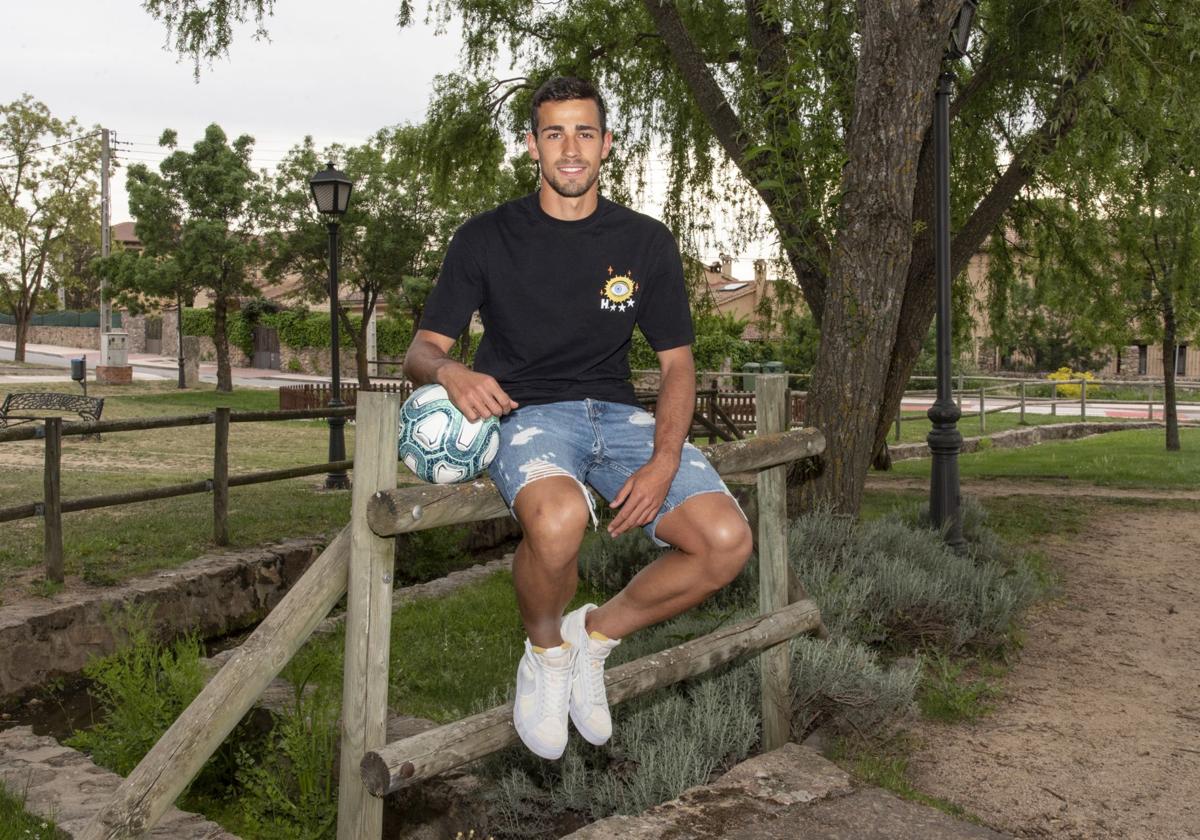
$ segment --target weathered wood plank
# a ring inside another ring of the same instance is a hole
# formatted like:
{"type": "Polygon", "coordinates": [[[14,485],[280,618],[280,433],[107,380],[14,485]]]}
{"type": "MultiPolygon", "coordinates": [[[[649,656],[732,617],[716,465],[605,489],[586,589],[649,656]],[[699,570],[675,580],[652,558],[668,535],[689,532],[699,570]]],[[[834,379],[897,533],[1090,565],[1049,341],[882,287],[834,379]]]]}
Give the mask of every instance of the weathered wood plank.
{"type": "Polygon", "coordinates": [[[93,818],[79,840],[125,840],[139,837],[154,825],[197,773],[346,590],[348,561],[350,552],[350,531],[348,525],[313,563],[311,567],[153,747],[120,786],[111,802],[93,818]]]}
{"type": "Polygon", "coordinates": [[[381,837],[384,803],[366,790],[357,768],[364,754],[386,744],[387,704],[394,551],[393,539],[377,537],[366,523],[367,505],[375,492],[395,487],[397,475],[396,439],[401,401],[399,395],[365,391],[359,395],[355,447],[356,468],[352,490],[350,571],[348,581],[341,736],[337,837],[341,840],[381,837]]]}
{"type": "MultiPolygon", "coordinates": [[[[820,623],[819,609],[812,601],[802,601],[774,612],[720,628],[710,634],[612,669],[606,675],[607,695],[612,705],[706,672],[741,656],[754,653],[815,629],[820,623]]],[[[517,742],[518,737],[512,723],[512,707],[510,703],[390,744],[365,756],[360,767],[367,789],[379,796],[478,759],[517,742]]]]}
{"type": "MultiPolygon", "coordinates": [[[[399,533],[510,515],[492,481],[480,479],[466,484],[452,485],[422,485],[386,491],[372,498],[368,511],[368,523],[378,536],[393,536],[399,533]]],[[[825,441],[820,430],[805,428],[771,435],[751,438],[701,447],[714,467],[722,475],[774,466],[817,455],[824,451],[825,441]]]]}
{"type": "MultiPolygon", "coordinates": [[[[785,488],[787,467],[777,465],[758,474],[758,553],[760,592],[760,612],[767,614],[788,604],[787,522],[785,488]]],[[[763,741],[763,749],[769,751],[777,748],[790,739],[790,654],[786,644],[764,651],[760,658],[763,741]]],[[[756,382],[757,436],[761,438],[783,431],[788,421],[787,377],[780,374],[759,375],[756,382]]]]}

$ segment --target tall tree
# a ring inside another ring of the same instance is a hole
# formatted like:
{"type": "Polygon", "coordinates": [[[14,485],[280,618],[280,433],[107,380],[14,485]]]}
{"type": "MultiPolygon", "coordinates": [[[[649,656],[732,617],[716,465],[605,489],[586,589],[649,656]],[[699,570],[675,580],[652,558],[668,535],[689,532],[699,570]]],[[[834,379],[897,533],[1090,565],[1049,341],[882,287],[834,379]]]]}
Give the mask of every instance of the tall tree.
{"type": "Polygon", "coordinates": [[[174,150],[159,165],[158,174],[141,164],[130,165],[127,174],[129,204],[143,248],[141,254],[120,254],[102,269],[115,284],[114,292],[129,300],[146,297],[176,301],[206,292],[213,310],[213,336],[217,358],[217,390],[232,391],[232,382],[227,325],[230,308],[238,296],[257,294],[249,278],[257,256],[255,193],[259,181],[249,164],[254,139],[244,135],[230,143],[224,131],[213,123],[189,152],[177,148],[177,134],[171,130],[163,131],[159,145],[174,150]]]}
{"type": "Polygon", "coordinates": [[[24,361],[30,320],[56,270],[64,268],[69,253],[78,244],[94,237],[99,226],[98,187],[100,140],[98,128],[86,133],[73,118],[63,121],[52,116],[47,106],[28,95],[0,107],[0,299],[16,321],[16,360],[24,361]]]}
{"type": "MultiPolygon", "coordinates": [[[[881,448],[934,314],[932,103],[948,32],[962,0],[746,0],[737,4],[636,0],[529,3],[525,0],[435,0],[430,11],[439,20],[460,16],[464,26],[463,79],[452,93],[475,91],[472,113],[510,140],[525,127],[530,92],[548,74],[568,73],[596,79],[610,96],[620,151],[609,175],[634,179],[648,161],[665,157],[670,167],[667,219],[686,235],[725,172],[733,177],[718,194],[758,201],[822,333],[808,404],[811,419],[828,437],[823,473],[807,487],[842,511],[858,509],[868,464],[881,448]],[[522,69],[520,78],[496,81],[487,75],[501,56],[522,69]]],[[[1148,40],[1196,43],[1197,16],[1180,0],[987,0],[953,108],[956,145],[953,274],[960,272],[1024,191],[1035,188],[1082,116],[1101,107],[1106,91],[1126,85],[1129,68],[1146,64],[1148,40]]],[[[400,6],[401,24],[411,17],[412,3],[400,6]]]]}

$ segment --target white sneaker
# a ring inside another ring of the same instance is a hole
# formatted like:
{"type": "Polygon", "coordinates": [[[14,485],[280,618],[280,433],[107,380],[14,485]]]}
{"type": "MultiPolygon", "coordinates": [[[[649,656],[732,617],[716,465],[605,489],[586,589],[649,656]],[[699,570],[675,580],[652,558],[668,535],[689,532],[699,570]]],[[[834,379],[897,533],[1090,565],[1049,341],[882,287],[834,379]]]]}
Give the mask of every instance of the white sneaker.
{"type": "Polygon", "coordinates": [[[570,719],[584,739],[595,745],[601,745],[608,741],[612,733],[612,722],[607,699],[604,676],[604,661],[612,650],[619,644],[619,640],[609,640],[601,641],[591,638],[586,629],[586,613],[597,606],[593,604],[587,604],[565,616],[561,628],[562,638],[576,647],[578,651],[575,664],[569,704],[570,719]]]}
{"type": "Polygon", "coordinates": [[[558,759],[563,755],[567,741],[568,699],[571,689],[571,676],[577,650],[574,645],[566,643],[538,653],[534,651],[530,642],[526,638],[524,654],[518,665],[513,716],[515,727],[521,739],[532,752],[545,759],[558,759]]]}

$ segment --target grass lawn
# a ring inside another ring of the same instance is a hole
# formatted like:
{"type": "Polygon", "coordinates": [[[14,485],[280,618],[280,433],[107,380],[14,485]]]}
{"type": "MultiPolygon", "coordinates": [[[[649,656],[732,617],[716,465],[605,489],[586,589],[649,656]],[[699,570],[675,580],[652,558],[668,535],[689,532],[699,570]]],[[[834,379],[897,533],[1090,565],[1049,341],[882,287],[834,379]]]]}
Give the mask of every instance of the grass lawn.
{"type": "MultiPolygon", "coordinates": [[[[110,583],[157,569],[170,568],[214,548],[212,541],[212,499],[208,493],[64,515],[64,551],[67,575],[81,574],[94,583],[110,583]]],[[[211,477],[214,427],[204,426],[105,434],[100,442],[72,436],[64,439],[62,489],[64,500],[194,481],[211,477]]],[[[230,535],[233,546],[253,545],[293,537],[327,533],[348,521],[350,493],[321,491],[322,475],[230,489],[230,535]]],[[[230,470],[232,475],[325,462],[329,429],[324,421],[233,423],[230,435],[230,470]]],[[[132,386],[90,387],[89,394],[105,397],[104,419],[194,414],[227,405],[237,410],[267,410],[279,407],[275,390],[241,389],[222,395],[209,386],[183,392],[166,383],[138,383],[132,386]]],[[[42,500],[44,443],[34,440],[0,444],[0,507],[42,500]]],[[[0,593],[9,578],[42,563],[42,522],[38,517],[6,523],[0,545],[0,593]]],[[[345,426],[348,456],[353,454],[354,425],[345,426]]],[[[73,383],[47,384],[46,390],[79,391],[73,383]]]]}
{"type": "MultiPolygon", "coordinates": [[[[1200,429],[1181,429],[1181,452],[1169,452],[1165,449],[1164,432],[1160,430],[1120,431],[1073,441],[1055,441],[1020,449],[993,449],[962,455],[959,459],[960,475],[964,478],[1054,479],[1085,482],[1097,485],[1133,488],[1165,488],[1188,489],[1200,488],[1200,429]]],[[[895,463],[892,473],[902,477],[929,477],[930,459],[917,459],[895,463]]]]}

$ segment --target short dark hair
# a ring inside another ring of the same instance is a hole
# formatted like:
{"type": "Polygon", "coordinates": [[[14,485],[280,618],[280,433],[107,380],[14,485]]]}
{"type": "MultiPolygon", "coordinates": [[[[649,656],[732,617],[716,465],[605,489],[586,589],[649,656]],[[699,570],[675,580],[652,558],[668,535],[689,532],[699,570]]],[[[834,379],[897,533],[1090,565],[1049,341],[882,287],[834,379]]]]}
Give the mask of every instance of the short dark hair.
{"type": "Polygon", "coordinates": [[[540,105],[547,101],[592,100],[596,102],[600,117],[600,129],[602,134],[607,131],[606,118],[606,108],[601,95],[595,86],[589,81],[574,77],[554,77],[544,82],[533,95],[531,106],[531,115],[530,120],[531,132],[536,138],[538,131],[538,110],[540,105]]]}

